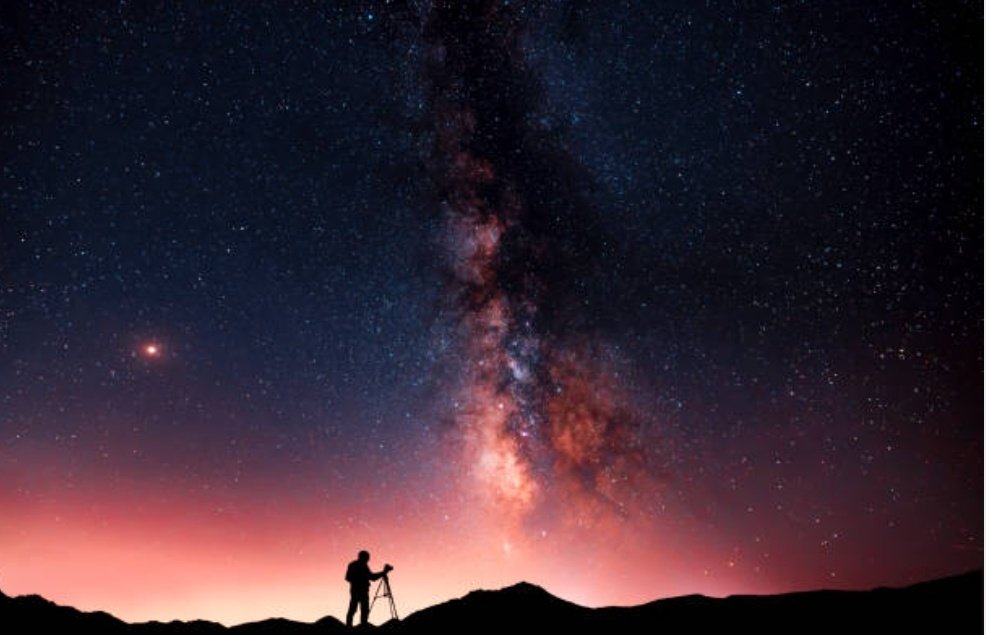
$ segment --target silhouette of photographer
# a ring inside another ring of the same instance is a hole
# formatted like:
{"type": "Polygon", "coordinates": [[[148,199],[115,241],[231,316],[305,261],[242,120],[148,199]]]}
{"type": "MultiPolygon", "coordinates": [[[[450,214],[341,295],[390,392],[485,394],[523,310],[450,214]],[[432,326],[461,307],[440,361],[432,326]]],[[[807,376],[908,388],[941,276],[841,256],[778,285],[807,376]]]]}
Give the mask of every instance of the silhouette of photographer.
{"type": "Polygon", "coordinates": [[[346,617],[346,623],[348,627],[352,627],[352,621],[358,605],[360,609],[361,625],[367,624],[369,609],[369,590],[371,582],[385,576],[394,568],[387,563],[383,570],[375,573],[371,571],[368,565],[371,556],[368,551],[363,550],[358,553],[358,557],[348,565],[345,577],[346,581],[350,583],[350,601],[346,617]]]}

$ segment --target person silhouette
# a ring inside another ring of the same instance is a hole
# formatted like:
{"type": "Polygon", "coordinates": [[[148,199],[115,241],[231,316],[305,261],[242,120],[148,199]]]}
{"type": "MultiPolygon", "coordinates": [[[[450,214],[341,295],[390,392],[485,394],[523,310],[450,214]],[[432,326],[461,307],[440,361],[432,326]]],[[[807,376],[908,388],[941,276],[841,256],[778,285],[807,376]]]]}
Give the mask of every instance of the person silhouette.
{"type": "Polygon", "coordinates": [[[369,551],[361,550],[357,558],[348,565],[345,577],[346,581],[350,583],[350,601],[346,617],[346,627],[352,627],[352,621],[358,605],[360,609],[361,625],[367,625],[369,610],[369,590],[371,582],[387,575],[394,568],[387,564],[382,571],[374,573],[370,569],[368,563],[370,559],[369,551]]]}

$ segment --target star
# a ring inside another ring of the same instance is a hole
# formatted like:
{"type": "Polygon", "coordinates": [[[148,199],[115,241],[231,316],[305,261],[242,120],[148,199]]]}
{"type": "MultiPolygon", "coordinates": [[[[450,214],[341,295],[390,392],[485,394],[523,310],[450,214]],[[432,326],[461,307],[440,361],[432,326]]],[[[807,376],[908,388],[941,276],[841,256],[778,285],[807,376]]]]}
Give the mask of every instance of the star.
{"type": "Polygon", "coordinates": [[[156,342],[148,342],[141,345],[139,352],[142,357],[149,360],[159,359],[163,353],[163,348],[161,344],[156,342]]]}

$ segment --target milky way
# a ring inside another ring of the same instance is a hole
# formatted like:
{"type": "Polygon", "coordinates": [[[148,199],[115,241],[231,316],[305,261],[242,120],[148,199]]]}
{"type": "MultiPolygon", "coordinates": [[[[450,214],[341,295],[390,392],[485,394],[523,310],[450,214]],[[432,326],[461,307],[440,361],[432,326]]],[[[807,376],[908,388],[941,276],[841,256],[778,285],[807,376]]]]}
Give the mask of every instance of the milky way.
{"type": "Polygon", "coordinates": [[[455,404],[454,422],[461,430],[474,474],[496,503],[517,516],[560,496],[579,523],[589,523],[594,513],[626,514],[631,497],[655,500],[647,479],[649,455],[655,447],[646,438],[645,422],[620,393],[619,381],[607,366],[584,319],[587,276],[606,248],[585,189],[588,175],[570,158],[561,141],[536,124],[541,91],[536,79],[525,65],[520,43],[524,28],[519,9],[496,2],[439,3],[428,17],[425,33],[435,147],[430,162],[444,219],[454,308],[459,314],[459,335],[464,352],[462,396],[455,404]]]}

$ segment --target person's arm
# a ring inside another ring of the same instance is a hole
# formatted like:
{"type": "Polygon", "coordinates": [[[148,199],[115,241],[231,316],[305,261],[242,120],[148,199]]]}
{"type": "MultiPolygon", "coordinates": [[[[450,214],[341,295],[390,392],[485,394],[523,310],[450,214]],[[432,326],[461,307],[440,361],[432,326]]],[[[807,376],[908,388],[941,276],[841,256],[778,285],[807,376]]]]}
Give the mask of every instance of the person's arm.
{"type": "Polygon", "coordinates": [[[370,572],[370,580],[376,580],[387,575],[393,568],[391,565],[387,564],[382,571],[375,573],[370,572]]]}

